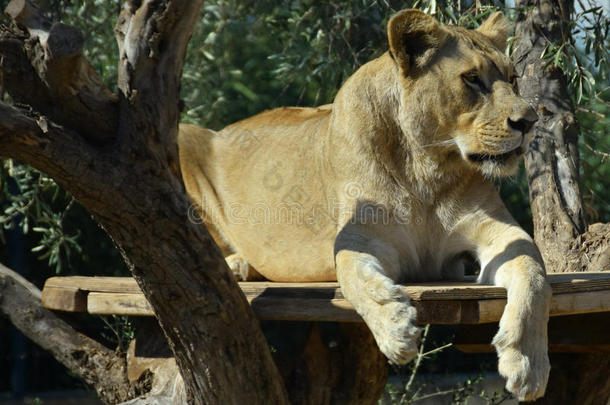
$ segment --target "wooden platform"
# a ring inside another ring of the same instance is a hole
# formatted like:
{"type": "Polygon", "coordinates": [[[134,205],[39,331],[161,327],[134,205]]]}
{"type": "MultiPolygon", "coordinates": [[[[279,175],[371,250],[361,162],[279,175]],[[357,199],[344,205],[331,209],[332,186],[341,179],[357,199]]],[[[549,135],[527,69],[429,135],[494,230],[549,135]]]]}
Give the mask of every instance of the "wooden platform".
{"type": "MultiPolygon", "coordinates": [[[[239,285],[258,317],[263,320],[293,320],[359,322],[363,321],[343,296],[337,283],[299,283],[243,282],[239,285]]],[[[423,324],[475,324],[499,321],[506,302],[506,292],[503,288],[476,284],[472,282],[445,282],[408,285],[404,287],[418,311],[418,323],[423,324]]],[[[78,277],[52,277],[47,280],[42,292],[42,302],[46,308],[63,311],[140,316],[154,316],[153,311],[134,279],[117,277],[78,277]]],[[[610,312],[610,273],[564,273],[548,275],[548,279],[552,286],[554,294],[551,309],[551,316],[610,312]]]]}

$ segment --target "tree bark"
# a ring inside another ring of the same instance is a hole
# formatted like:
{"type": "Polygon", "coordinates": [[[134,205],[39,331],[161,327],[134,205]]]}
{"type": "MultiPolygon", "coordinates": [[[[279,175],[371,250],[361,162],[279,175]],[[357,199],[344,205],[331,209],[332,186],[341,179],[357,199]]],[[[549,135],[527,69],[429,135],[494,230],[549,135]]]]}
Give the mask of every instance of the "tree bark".
{"type": "MultiPolygon", "coordinates": [[[[517,23],[515,47],[513,58],[518,72],[521,76],[518,83],[521,95],[537,109],[540,118],[535,128],[535,134],[525,158],[534,226],[534,239],[540,250],[548,272],[583,271],[610,271],[610,224],[594,224],[587,229],[579,186],[578,126],[574,114],[574,107],[568,94],[566,78],[561,70],[540,57],[549,44],[559,45],[568,41],[570,27],[569,23],[573,5],[569,0],[517,0],[515,6],[529,11],[520,15],[517,23]]],[[[577,403],[581,405],[605,404],[610,399],[610,379],[607,372],[610,358],[607,354],[593,355],[564,355],[552,354],[550,378],[545,397],[535,402],[542,404],[577,403]]]]}
{"type": "MultiPolygon", "coordinates": [[[[0,153],[27,163],[49,174],[95,216],[116,243],[152,307],[167,338],[183,377],[189,402],[194,404],[215,403],[286,403],[286,393],[254,314],[230,273],[221,254],[204,227],[188,220],[189,201],[180,178],[176,140],[179,111],[179,84],[185,51],[202,1],[175,0],[159,2],[147,1],[126,1],[116,27],[120,52],[118,101],[108,110],[116,110],[116,121],[112,122],[111,114],[81,116],[82,126],[73,124],[67,117],[78,117],[81,111],[64,98],[72,85],[91,95],[90,87],[77,86],[74,82],[101,83],[92,70],[78,68],[66,61],[64,68],[76,73],[52,83],[47,76],[53,63],[53,53],[48,52],[52,29],[47,32],[44,24],[4,33],[0,41],[3,72],[14,73],[15,69],[38,78],[34,85],[40,91],[31,93],[16,86],[6,88],[13,99],[36,107],[36,111],[0,104],[0,153]],[[35,104],[35,95],[47,93],[51,99],[62,99],[62,110],[59,114],[51,103],[35,104]],[[118,128],[112,133],[93,136],[85,128],[105,128],[118,128]]],[[[114,101],[105,91],[97,91],[96,100],[103,104],[114,101]]],[[[22,1],[13,1],[13,8],[19,10],[22,1]]],[[[82,66],[82,55],[74,59],[82,66]]],[[[41,21],[30,17],[22,21],[41,21]]]]}

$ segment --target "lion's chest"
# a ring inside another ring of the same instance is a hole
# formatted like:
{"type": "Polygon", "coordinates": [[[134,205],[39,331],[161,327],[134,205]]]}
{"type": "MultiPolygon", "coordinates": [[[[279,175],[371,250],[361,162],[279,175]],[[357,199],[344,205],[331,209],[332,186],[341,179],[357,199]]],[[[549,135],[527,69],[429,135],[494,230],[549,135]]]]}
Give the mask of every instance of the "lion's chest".
{"type": "Polygon", "coordinates": [[[450,277],[460,277],[456,273],[461,267],[461,263],[456,262],[454,258],[466,249],[461,240],[451,233],[446,225],[434,213],[422,211],[401,220],[397,220],[390,224],[383,225],[374,233],[387,240],[397,251],[400,270],[400,279],[404,281],[432,281],[450,277]]]}

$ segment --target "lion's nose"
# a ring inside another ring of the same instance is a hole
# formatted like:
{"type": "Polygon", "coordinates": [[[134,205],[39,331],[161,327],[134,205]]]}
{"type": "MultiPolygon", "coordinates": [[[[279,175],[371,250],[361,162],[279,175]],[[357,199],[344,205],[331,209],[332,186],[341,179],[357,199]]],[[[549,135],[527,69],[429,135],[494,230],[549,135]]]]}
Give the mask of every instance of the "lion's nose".
{"type": "Polygon", "coordinates": [[[511,120],[513,119],[507,118],[507,123],[508,127],[512,129],[520,132],[523,134],[527,133],[532,127],[536,121],[531,121],[523,118],[516,121],[511,120]]]}
{"type": "Polygon", "coordinates": [[[508,117],[506,123],[508,127],[512,129],[520,132],[524,134],[528,133],[536,122],[538,118],[535,112],[531,107],[527,106],[527,108],[519,114],[515,114],[517,117],[508,117]]]}

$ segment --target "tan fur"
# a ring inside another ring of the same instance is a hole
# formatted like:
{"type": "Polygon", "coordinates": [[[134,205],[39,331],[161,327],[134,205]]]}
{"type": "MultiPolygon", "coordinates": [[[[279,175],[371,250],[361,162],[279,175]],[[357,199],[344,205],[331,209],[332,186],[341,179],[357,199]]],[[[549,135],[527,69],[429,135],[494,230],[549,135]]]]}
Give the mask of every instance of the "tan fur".
{"type": "Polygon", "coordinates": [[[416,10],[400,11],[388,24],[390,51],[361,67],[340,89],[333,104],[316,108],[282,108],[265,112],[216,132],[188,125],[181,126],[179,138],[181,166],[186,188],[198,212],[225,254],[232,270],[241,278],[263,277],[277,281],[318,281],[338,279],[344,294],[370,327],[381,349],[393,363],[405,363],[414,357],[419,333],[415,310],[397,283],[460,277],[464,272],[458,256],[469,251],[481,264],[479,281],[507,287],[508,303],[493,343],[498,351],[500,373],[507,378],[507,388],[522,400],[532,400],[543,395],[549,372],[546,329],[550,292],[540,256],[530,237],[510,217],[488,177],[513,173],[526,141],[524,132],[537,119],[533,111],[515,92],[510,82],[514,74],[510,61],[495,46],[505,45],[507,25],[499,14],[495,14],[477,31],[439,25],[434,19],[416,10]],[[513,151],[518,151],[495,162],[487,157],[513,151]]]}

